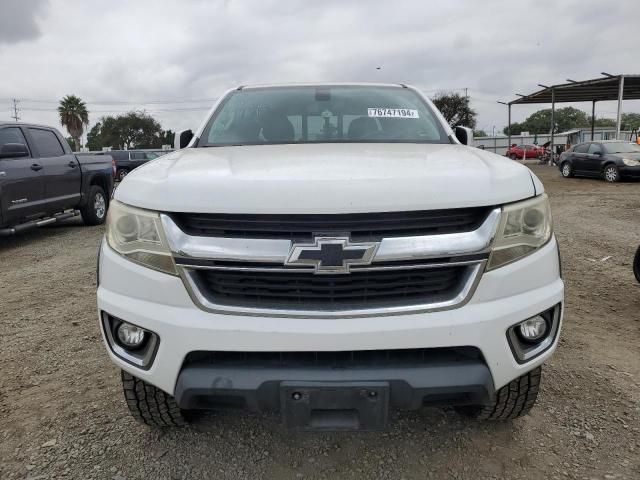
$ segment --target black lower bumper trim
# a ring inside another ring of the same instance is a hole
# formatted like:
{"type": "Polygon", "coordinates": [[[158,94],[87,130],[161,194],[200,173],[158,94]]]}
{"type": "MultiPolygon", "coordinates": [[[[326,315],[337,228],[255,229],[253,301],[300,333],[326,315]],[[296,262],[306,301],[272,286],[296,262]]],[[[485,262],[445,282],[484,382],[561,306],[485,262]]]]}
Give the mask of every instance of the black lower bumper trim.
{"type": "Polygon", "coordinates": [[[494,395],[494,389],[491,373],[482,359],[469,359],[454,361],[441,361],[413,366],[377,366],[337,369],[322,367],[258,367],[228,366],[193,364],[185,366],[179,375],[174,395],[179,406],[184,409],[212,409],[226,406],[241,407],[260,412],[283,410],[281,395],[282,386],[297,382],[315,382],[328,386],[341,383],[368,384],[383,382],[388,386],[388,406],[402,409],[417,409],[426,405],[459,405],[484,404],[494,395]]]}

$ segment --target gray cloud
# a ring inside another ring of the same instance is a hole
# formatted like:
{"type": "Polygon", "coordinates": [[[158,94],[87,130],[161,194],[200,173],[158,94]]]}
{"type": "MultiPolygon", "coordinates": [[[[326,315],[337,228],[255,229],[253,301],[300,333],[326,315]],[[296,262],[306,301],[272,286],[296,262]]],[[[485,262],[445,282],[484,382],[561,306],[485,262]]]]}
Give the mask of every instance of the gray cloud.
{"type": "MultiPolygon", "coordinates": [[[[51,0],[46,20],[40,19],[43,1],[4,0],[0,20],[0,42],[7,37],[6,18],[21,18],[22,27],[11,26],[15,43],[16,30],[34,40],[0,47],[2,64],[14,67],[0,76],[0,117],[8,117],[8,98],[45,100],[50,103],[21,102],[23,119],[56,124],[55,102],[65,94],[76,93],[89,102],[91,122],[103,115],[142,107],[158,118],[166,128],[180,129],[199,124],[211,102],[141,103],[160,100],[211,99],[237,84],[294,81],[371,81],[411,83],[432,94],[440,90],[467,88],[481,128],[501,130],[506,122],[506,109],[495,102],[537,89],[537,83],[554,84],[569,78],[595,78],[600,72],[635,73],[640,32],[636,27],[635,0],[604,2],[597,0],[532,0],[520,3],[507,0],[442,2],[370,0],[366,2],[269,0],[168,1],[156,0],[89,2],[78,0],[51,0]]],[[[515,107],[514,120],[519,121],[538,107],[515,107]]],[[[603,103],[597,107],[600,114],[609,115],[616,105],[603,103]]],[[[625,101],[625,109],[640,109],[639,105],[625,101]]]]}
{"type": "Polygon", "coordinates": [[[4,0],[0,6],[0,44],[11,44],[23,41],[32,40],[38,38],[41,34],[40,29],[36,21],[39,16],[47,5],[47,0],[4,0]]]}

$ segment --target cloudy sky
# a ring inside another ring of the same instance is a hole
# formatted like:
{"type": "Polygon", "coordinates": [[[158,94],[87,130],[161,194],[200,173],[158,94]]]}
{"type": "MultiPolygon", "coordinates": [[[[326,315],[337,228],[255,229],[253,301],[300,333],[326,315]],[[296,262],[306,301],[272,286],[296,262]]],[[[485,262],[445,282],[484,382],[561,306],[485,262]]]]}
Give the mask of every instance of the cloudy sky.
{"type": "MultiPolygon", "coordinates": [[[[143,108],[167,127],[175,130],[198,126],[215,98],[226,89],[240,84],[293,81],[371,81],[412,83],[430,96],[438,91],[449,90],[464,93],[465,87],[478,114],[478,129],[501,131],[506,123],[506,109],[495,100],[512,100],[515,93],[531,93],[541,84],[563,83],[566,78],[579,79],[596,78],[601,73],[640,73],[640,32],[637,0],[557,0],[516,1],[332,0],[182,0],[95,1],[75,0],[2,0],[0,7],[0,119],[10,119],[13,98],[19,99],[20,117],[25,121],[58,125],[55,108],[63,94],[77,94],[88,103],[91,125],[102,116],[143,108]]],[[[615,117],[616,102],[598,104],[597,115],[615,117]]],[[[514,107],[514,121],[521,121],[537,107],[514,107]]],[[[625,102],[625,111],[640,111],[640,102],[625,102]]],[[[589,111],[590,103],[577,106],[589,111]]]]}

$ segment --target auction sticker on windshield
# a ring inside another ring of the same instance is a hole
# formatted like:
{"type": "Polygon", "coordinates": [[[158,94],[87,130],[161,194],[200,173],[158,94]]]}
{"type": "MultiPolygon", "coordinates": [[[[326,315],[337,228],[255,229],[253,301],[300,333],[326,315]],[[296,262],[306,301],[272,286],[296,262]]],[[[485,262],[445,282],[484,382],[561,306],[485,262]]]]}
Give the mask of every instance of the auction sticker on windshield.
{"type": "Polygon", "coordinates": [[[418,110],[413,109],[397,108],[381,107],[377,107],[373,108],[368,108],[368,117],[384,117],[407,118],[419,118],[418,110]]]}

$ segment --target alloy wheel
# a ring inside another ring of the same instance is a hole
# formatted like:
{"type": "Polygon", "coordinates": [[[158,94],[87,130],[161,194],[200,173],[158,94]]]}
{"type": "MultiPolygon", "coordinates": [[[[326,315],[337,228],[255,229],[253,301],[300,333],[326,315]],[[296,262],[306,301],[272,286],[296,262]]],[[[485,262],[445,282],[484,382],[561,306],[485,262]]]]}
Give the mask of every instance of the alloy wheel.
{"type": "Polygon", "coordinates": [[[618,176],[619,174],[617,168],[613,166],[610,166],[605,169],[604,175],[605,173],[605,179],[610,182],[615,182],[618,180],[618,176]]]}
{"type": "Polygon", "coordinates": [[[94,211],[97,217],[101,219],[103,218],[106,212],[106,202],[104,197],[102,193],[97,193],[94,198],[94,206],[93,204],[94,211]]]}

